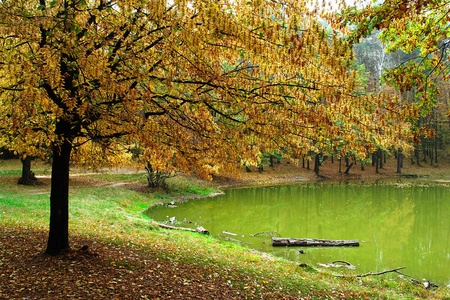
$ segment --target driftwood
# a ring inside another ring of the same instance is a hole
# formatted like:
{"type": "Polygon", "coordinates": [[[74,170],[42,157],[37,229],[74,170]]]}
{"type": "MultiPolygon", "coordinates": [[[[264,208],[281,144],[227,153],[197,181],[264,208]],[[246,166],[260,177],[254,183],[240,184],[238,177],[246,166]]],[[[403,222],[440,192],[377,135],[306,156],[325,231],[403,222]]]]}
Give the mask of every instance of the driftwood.
{"type": "Polygon", "coordinates": [[[262,232],[258,232],[254,234],[249,234],[254,237],[261,235],[269,236],[271,237],[275,236],[279,237],[281,236],[278,232],[270,231],[266,231],[262,232]]]}
{"type": "Polygon", "coordinates": [[[406,268],[407,267],[401,267],[397,268],[380,272],[378,273],[369,272],[364,274],[348,275],[333,274],[333,276],[340,277],[348,278],[351,277],[356,277],[361,278],[359,277],[375,276],[380,275],[391,272],[396,272],[399,270],[406,268]]]}
{"type": "Polygon", "coordinates": [[[314,239],[300,239],[288,238],[272,237],[272,246],[321,246],[325,247],[334,246],[359,246],[359,240],[336,240],[314,239]]]}
{"type": "Polygon", "coordinates": [[[334,261],[331,263],[326,264],[320,263],[316,264],[319,266],[329,268],[347,268],[355,271],[356,267],[345,261],[341,261],[337,260],[339,261],[334,261]]]}
{"type": "Polygon", "coordinates": [[[363,274],[350,275],[332,274],[333,276],[346,278],[353,277],[362,278],[360,277],[375,276],[380,275],[388,273],[393,272],[397,273],[403,276],[409,277],[411,282],[412,283],[416,285],[421,285],[426,289],[435,288],[439,287],[438,285],[425,279],[422,281],[415,279],[411,276],[407,274],[400,272],[399,270],[405,269],[407,267],[401,267],[393,269],[384,271],[376,273],[371,272],[363,274]]]}
{"type": "Polygon", "coordinates": [[[223,231],[224,234],[227,234],[233,236],[237,236],[237,234],[236,233],[232,233],[227,231],[223,231]]]}
{"type": "Polygon", "coordinates": [[[197,229],[187,228],[182,227],[178,227],[167,225],[165,224],[157,223],[158,226],[163,228],[177,230],[182,230],[186,231],[197,232],[202,234],[206,234],[209,235],[209,232],[204,228],[200,226],[197,227],[197,229]]]}
{"type": "Polygon", "coordinates": [[[225,240],[232,241],[232,242],[236,242],[244,244],[252,245],[252,243],[241,241],[233,238],[227,237],[225,237],[225,240]]]}

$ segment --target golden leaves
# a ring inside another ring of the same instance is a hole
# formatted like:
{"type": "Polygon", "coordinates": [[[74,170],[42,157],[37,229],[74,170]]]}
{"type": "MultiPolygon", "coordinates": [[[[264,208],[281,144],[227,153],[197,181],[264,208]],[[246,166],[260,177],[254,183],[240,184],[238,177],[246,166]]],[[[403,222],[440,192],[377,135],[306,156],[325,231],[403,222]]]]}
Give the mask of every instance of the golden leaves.
{"type": "Polygon", "coordinates": [[[13,126],[28,128],[21,137],[35,136],[27,119],[38,125],[50,143],[58,139],[54,132],[54,124],[61,119],[73,121],[74,143],[79,146],[73,157],[85,164],[119,164],[131,157],[118,154],[129,145],[139,145],[145,158],[151,159],[158,168],[178,168],[188,170],[195,165],[204,175],[242,160],[256,162],[260,148],[274,149],[282,147],[303,156],[311,149],[321,151],[330,146],[343,151],[355,150],[362,155],[365,144],[379,132],[373,122],[383,127],[385,118],[367,107],[368,100],[354,94],[358,84],[355,73],[348,71],[352,61],[351,46],[315,21],[303,2],[290,0],[283,3],[256,1],[215,2],[211,1],[175,1],[170,6],[164,1],[121,1],[117,7],[103,8],[96,2],[91,5],[73,8],[67,16],[70,26],[60,26],[63,7],[58,5],[47,11],[28,11],[43,18],[26,18],[26,25],[34,28],[33,34],[25,33],[22,17],[15,17],[9,25],[2,25],[0,30],[18,33],[14,43],[21,44],[25,35],[29,47],[21,46],[14,50],[2,46],[1,54],[16,58],[8,63],[9,74],[1,74],[2,83],[20,78],[24,93],[10,92],[17,99],[22,99],[24,110],[11,110],[14,105],[12,99],[5,100],[5,109],[13,111],[13,126]]]}

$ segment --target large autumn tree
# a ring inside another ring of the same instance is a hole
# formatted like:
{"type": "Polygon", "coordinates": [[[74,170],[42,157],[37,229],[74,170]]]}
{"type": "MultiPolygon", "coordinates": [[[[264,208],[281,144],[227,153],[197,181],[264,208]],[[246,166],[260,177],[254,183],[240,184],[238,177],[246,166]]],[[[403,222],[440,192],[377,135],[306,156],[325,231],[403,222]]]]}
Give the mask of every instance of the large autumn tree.
{"type": "Polygon", "coordinates": [[[310,151],[332,153],[337,149],[344,154],[350,151],[356,156],[365,157],[367,149],[379,145],[402,145],[409,134],[408,125],[402,121],[397,100],[379,96],[362,97],[355,94],[357,74],[350,67],[353,62],[351,47],[314,20],[315,16],[303,1],[291,0],[282,1],[132,0],[74,0],[37,1],[12,0],[0,2],[0,129],[10,148],[19,149],[25,153],[36,144],[51,151],[52,162],[50,231],[46,253],[54,255],[68,248],[69,164],[71,160],[86,164],[117,163],[124,159],[123,152],[132,147],[139,147],[145,160],[151,161],[153,170],[171,169],[194,170],[205,176],[220,169],[230,170],[241,162],[257,164],[261,151],[270,152],[281,149],[290,157],[302,157],[310,151]]]}

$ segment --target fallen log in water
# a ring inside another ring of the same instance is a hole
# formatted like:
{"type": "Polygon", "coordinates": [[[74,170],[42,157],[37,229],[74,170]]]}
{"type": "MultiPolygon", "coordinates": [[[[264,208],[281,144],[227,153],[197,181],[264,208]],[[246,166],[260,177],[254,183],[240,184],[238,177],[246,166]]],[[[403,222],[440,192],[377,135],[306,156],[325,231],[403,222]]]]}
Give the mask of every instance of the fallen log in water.
{"type": "Polygon", "coordinates": [[[315,239],[302,239],[288,238],[272,237],[272,246],[320,246],[324,247],[333,246],[359,246],[359,240],[337,240],[315,239]]]}
{"type": "Polygon", "coordinates": [[[209,233],[206,229],[201,226],[198,226],[197,229],[187,228],[182,227],[178,227],[167,225],[165,224],[157,223],[158,226],[164,228],[168,229],[181,230],[187,231],[196,232],[203,234],[205,234],[209,235],[209,233]]]}

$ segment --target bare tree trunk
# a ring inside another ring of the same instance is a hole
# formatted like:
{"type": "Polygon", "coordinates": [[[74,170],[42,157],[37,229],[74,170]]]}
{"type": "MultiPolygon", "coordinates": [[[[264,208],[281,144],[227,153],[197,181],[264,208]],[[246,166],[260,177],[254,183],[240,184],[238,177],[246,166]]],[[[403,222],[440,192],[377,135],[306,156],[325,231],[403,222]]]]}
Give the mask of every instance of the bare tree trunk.
{"type": "Polygon", "coordinates": [[[274,166],[274,156],[271,154],[269,158],[270,166],[271,167],[273,168],[274,166]]]}
{"type": "Polygon", "coordinates": [[[417,163],[417,165],[420,167],[421,166],[420,161],[420,151],[419,153],[418,145],[414,145],[414,153],[417,163]]]}
{"type": "Polygon", "coordinates": [[[344,173],[345,174],[349,174],[349,171],[351,168],[356,162],[357,161],[354,161],[349,165],[344,173]]]}
{"type": "Polygon", "coordinates": [[[66,140],[60,145],[53,145],[53,158],[51,180],[50,209],[50,221],[48,241],[46,253],[51,255],[55,255],[59,254],[63,251],[69,249],[68,233],[69,215],[69,174],[70,156],[72,148],[72,144],[71,141],[66,140]]]}
{"type": "Polygon", "coordinates": [[[374,161],[374,162],[376,169],[376,174],[380,173],[379,172],[379,161],[378,163],[379,158],[376,152],[374,152],[374,157],[373,155],[374,161]]]}
{"type": "Polygon", "coordinates": [[[264,169],[263,170],[263,165],[261,162],[258,167],[259,174],[260,173],[262,173],[264,169]]]}
{"type": "Polygon", "coordinates": [[[403,156],[400,148],[398,151],[397,158],[397,169],[396,173],[401,174],[402,162],[402,156],[403,156]]]}
{"type": "Polygon", "coordinates": [[[36,182],[36,178],[34,174],[31,170],[31,165],[32,157],[30,156],[26,156],[25,158],[21,158],[22,166],[22,174],[18,181],[18,184],[27,185],[31,185],[35,183],[36,182]]]}
{"type": "Polygon", "coordinates": [[[378,159],[379,163],[379,168],[382,169],[383,169],[383,153],[382,149],[378,149],[378,153],[377,153],[379,157],[378,159]]]}
{"type": "Polygon", "coordinates": [[[316,153],[315,157],[314,172],[317,174],[315,175],[319,175],[320,160],[320,156],[321,155],[317,154],[316,153]]]}

